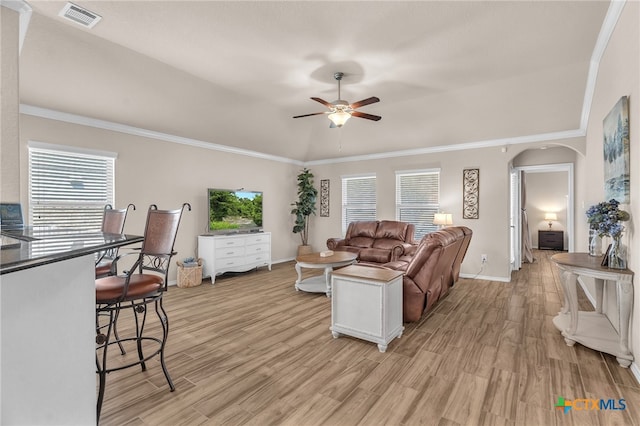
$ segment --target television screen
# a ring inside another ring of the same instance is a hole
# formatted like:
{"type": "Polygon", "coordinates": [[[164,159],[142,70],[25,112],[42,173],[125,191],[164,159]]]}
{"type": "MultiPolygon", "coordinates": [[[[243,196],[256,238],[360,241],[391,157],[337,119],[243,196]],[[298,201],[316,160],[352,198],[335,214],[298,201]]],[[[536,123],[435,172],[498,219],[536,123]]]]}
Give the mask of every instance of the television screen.
{"type": "Polygon", "coordinates": [[[262,192],[238,190],[214,189],[208,189],[208,212],[209,224],[208,228],[210,233],[225,233],[259,231],[262,227],[262,192]]]}

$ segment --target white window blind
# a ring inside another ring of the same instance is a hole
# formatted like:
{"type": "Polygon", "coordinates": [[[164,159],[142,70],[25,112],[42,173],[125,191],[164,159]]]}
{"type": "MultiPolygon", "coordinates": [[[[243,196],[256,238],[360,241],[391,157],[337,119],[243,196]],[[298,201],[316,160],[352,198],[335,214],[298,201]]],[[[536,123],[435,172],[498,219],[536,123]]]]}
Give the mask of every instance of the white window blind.
{"type": "Polygon", "coordinates": [[[419,241],[424,235],[437,230],[438,226],[433,224],[434,216],[439,210],[439,177],[440,173],[439,169],[431,169],[427,170],[396,172],[396,219],[402,221],[414,224],[416,229],[415,236],[415,240],[419,241]]]}
{"type": "Polygon", "coordinates": [[[29,212],[30,224],[36,226],[50,226],[90,231],[100,231],[104,205],[114,203],[114,177],[115,155],[106,154],[95,154],[74,151],[73,148],[67,149],[43,148],[46,144],[33,144],[29,145],[29,212]]]}
{"type": "Polygon", "coordinates": [[[376,220],[376,175],[365,175],[367,176],[342,177],[342,233],[345,234],[349,223],[355,221],[376,220]]]}

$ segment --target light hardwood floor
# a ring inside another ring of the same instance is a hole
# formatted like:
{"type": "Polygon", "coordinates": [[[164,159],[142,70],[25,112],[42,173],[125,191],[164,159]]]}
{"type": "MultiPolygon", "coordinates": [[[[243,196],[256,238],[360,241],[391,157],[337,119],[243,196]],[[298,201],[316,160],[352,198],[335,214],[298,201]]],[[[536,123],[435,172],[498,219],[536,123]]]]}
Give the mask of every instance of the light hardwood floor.
{"type": "MultiPolygon", "coordinates": [[[[513,274],[511,283],[466,279],[461,279],[446,298],[418,323],[407,324],[403,338],[393,340],[385,354],[379,352],[375,344],[348,337],[333,339],[330,330],[330,299],[323,295],[294,291],[295,274],[293,263],[277,264],[270,273],[265,267],[250,273],[219,277],[213,287],[208,280],[196,288],[171,288],[164,297],[170,324],[167,363],[177,389],[170,393],[158,362],[152,359],[146,372],[133,368],[109,374],[101,423],[105,425],[413,425],[640,425],[640,387],[628,369],[621,368],[613,357],[580,346],[568,347],[551,321],[562,305],[558,272],[549,259],[553,251],[535,251],[536,261],[513,274]],[[553,407],[559,398],[625,399],[627,410],[571,411],[566,414],[553,407]]],[[[133,350],[123,357],[113,349],[110,362],[117,363],[134,354],[133,350]]],[[[128,330],[128,315],[118,320],[122,335],[128,330]]],[[[591,309],[582,295],[581,308],[591,309]]]]}

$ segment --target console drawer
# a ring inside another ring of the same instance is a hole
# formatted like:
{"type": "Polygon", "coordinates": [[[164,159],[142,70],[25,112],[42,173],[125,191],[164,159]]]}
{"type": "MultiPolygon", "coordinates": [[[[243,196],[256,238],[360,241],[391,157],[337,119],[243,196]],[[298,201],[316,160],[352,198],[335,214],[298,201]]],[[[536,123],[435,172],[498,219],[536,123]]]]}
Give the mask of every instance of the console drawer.
{"type": "Polygon", "coordinates": [[[268,262],[269,260],[269,253],[267,252],[263,252],[259,253],[249,254],[246,257],[246,262],[249,263],[264,262],[268,262]]]}
{"type": "Polygon", "coordinates": [[[228,247],[216,248],[215,253],[216,259],[222,259],[232,257],[237,257],[245,255],[245,247],[241,246],[240,247],[236,246],[230,246],[228,247]]]}
{"type": "Polygon", "coordinates": [[[221,259],[217,259],[216,262],[216,269],[225,269],[227,268],[241,266],[245,264],[245,260],[244,256],[240,257],[233,257],[221,259]]]}
{"type": "Polygon", "coordinates": [[[224,238],[216,239],[215,242],[215,248],[229,247],[233,247],[244,246],[245,244],[245,239],[240,237],[241,238],[232,237],[234,238],[224,238]]]}
{"type": "Polygon", "coordinates": [[[268,253],[270,250],[270,245],[268,244],[252,244],[254,245],[250,245],[246,246],[246,248],[245,252],[248,256],[252,254],[259,253],[268,253]]]}
{"type": "Polygon", "coordinates": [[[252,244],[266,244],[270,245],[270,236],[269,234],[259,233],[260,234],[251,235],[247,236],[245,241],[247,245],[252,244]]]}

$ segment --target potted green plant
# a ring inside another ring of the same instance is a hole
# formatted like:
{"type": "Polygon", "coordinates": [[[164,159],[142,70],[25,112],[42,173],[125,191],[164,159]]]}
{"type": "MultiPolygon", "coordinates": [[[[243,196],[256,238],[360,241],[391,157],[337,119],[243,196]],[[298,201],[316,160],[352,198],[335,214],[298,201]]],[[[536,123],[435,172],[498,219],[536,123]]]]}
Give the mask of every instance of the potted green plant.
{"type": "Polygon", "coordinates": [[[297,189],[298,200],[292,204],[293,208],[290,213],[295,215],[295,223],[293,227],[293,233],[299,233],[301,238],[301,245],[298,250],[298,254],[307,253],[312,251],[308,241],[309,221],[310,215],[315,214],[317,197],[318,192],[313,185],[313,180],[314,176],[310,170],[304,168],[297,176],[297,189]]]}

